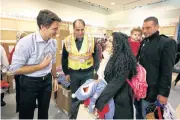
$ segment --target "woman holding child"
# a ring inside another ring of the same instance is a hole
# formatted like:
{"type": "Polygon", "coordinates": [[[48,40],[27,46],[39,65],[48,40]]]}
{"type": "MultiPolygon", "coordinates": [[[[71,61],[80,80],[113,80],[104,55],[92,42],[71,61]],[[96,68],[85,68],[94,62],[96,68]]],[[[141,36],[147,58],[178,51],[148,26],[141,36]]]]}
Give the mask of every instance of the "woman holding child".
{"type": "Polygon", "coordinates": [[[136,68],[137,64],[136,63],[136,59],[133,54],[129,45],[128,40],[128,36],[122,33],[116,32],[114,32],[110,38],[109,36],[109,38],[106,44],[107,44],[106,50],[103,52],[103,56],[110,55],[107,64],[105,64],[104,76],[105,80],[107,83],[107,85],[100,96],[96,103],[96,108],[101,111],[111,98],[115,99],[114,100],[115,106],[115,110],[114,119],[133,119],[133,113],[134,113],[133,109],[133,105],[132,90],[128,83],[127,84],[126,79],[131,79],[137,73],[136,68]]]}

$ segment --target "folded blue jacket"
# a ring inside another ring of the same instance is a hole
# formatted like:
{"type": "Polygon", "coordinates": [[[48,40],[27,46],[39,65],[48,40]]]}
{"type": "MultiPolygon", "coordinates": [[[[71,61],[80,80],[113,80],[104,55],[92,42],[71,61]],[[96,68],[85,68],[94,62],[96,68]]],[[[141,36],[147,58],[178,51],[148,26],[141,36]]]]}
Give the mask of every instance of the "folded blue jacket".
{"type": "Polygon", "coordinates": [[[62,85],[63,87],[68,88],[70,86],[70,82],[65,79],[65,75],[64,74],[60,74],[57,79],[58,83],[62,85]]]}

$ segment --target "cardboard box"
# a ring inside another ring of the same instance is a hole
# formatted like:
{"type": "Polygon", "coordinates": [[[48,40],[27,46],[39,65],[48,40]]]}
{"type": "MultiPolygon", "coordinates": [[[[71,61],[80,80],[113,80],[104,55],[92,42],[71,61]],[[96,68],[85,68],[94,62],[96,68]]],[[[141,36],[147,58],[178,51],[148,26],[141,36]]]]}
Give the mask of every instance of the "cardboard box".
{"type": "Polygon", "coordinates": [[[72,100],[71,95],[71,91],[69,90],[67,90],[60,85],[59,84],[59,88],[57,92],[56,105],[57,103],[58,108],[62,110],[65,114],[69,116],[71,111],[71,98],[72,100]]]}
{"type": "Polygon", "coordinates": [[[71,102],[72,100],[71,93],[72,95],[71,90],[66,90],[64,87],[62,93],[63,91],[63,104],[64,102],[63,111],[68,115],[70,115],[71,111],[71,102]]]}
{"type": "Polygon", "coordinates": [[[63,100],[62,87],[60,84],[57,92],[56,103],[58,107],[58,108],[63,109],[63,100]]]}

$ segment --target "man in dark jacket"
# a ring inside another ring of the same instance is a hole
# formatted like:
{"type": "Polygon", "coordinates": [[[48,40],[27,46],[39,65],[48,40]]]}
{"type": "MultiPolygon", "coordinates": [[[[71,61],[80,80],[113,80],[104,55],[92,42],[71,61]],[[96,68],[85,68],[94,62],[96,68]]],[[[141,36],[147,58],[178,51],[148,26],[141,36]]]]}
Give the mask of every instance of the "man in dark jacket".
{"type": "Polygon", "coordinates": [[[144,20],[143,29],[143,31],[145,38],[142,43],[139,50],[138,56],[138,60],[141,65],[146,69],[147,73],[147,77],[148,89],[146,98],[141,101],[142,115],[144,119],[146,115],[146,109],[150,104],[155,102],[157,99],[162,104],[166,104],[167,102],[170,91],[171,86],[172,72],[175,60],[176,48],[176,44],[175,40],[173,40],[163,35],[159,35],[159,30],[158,32],[159,27],[158,20],[156,17],[149,17],[144,20]]]}

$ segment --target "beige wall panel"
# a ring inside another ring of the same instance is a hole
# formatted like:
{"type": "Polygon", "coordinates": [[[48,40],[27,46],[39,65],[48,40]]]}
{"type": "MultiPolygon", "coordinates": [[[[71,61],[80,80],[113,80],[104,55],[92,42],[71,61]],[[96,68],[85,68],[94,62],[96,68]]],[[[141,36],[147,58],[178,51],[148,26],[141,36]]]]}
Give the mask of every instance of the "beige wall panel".
{"type": "Polygon", "coordinates": [[[18,20],[17,23],[17,29],[21,31],[36,31],[38,29],[37,25],[35,21],[30,21],[18,20]]]}
{"type": "Polygon", "coordinates": [[[0,18],[1,22],[0,26],[1,24],[0,28],[3,29],[17,29],[17,26],[16,19],[0,18]]]}
{"type": "Polygon", "coordinates": [[[2,30],[1,31],[1,38],[0,39],[3,40],[16,40],[16,36],[17,32],[16,31],[2,30]]]}
{"type": "Polygon", "coordinates": [[[171,26],[167,27],[162,27],[160,28],[160,32],[161,34],[170,35],[174,35],[175,33],[176,27],[174,26],[171,26]]]}

